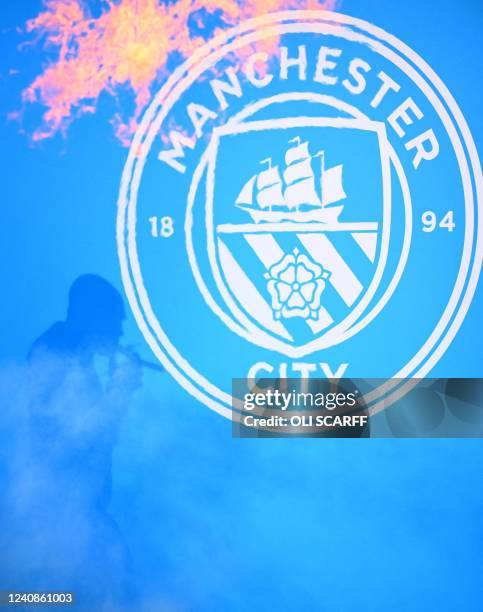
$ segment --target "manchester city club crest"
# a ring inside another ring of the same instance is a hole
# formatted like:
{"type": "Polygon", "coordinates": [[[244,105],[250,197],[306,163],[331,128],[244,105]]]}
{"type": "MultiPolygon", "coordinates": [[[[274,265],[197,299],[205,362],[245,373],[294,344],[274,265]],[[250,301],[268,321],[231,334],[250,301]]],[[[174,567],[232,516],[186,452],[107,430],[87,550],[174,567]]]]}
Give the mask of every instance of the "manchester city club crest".
{"type": "Polygon", "coordinates": [[[126,292],[140,329],[158,359],[193,396],[222,415],[233,418],[231,387],[233,378],[383,378],[389,381],[367,402],[374,411],[382,398],[396,397],[405,379],[427,376],[451,344],[472,299],[481,266],[478,202],[481,195],[481,170],[474,143],[460,110],[442,82],[419,56],[401,42],[372,25],[350,17],[322,11],[290,11],[252,20],[224,33],[177,69],[153,100],[139,128],[124,171],[120,191],[117,236],[121,266],[126,292]]]}
{"type": "Polygon", "coordinates": [[[251,333],[252,341],[296,357],[341,341],[344,329],[363,314],[376,290],[387,258],[388,234],[390,230],[390,173],[384,125],[355,119],[281,118],[272,121],[244,122],[216,130],[209,151],[207,198],[207,244],[213,276],[232,316],[251,333]],[[246,165],[250,178],[240,176],[239,167],[229,163],[238,150],[256,151],[256,157],[246,165]],[[358,187],[356,176],[362,169],[368,180],[358,187]],[[356,148],[360,154],[359,159],[351,157],[356,148]]]}

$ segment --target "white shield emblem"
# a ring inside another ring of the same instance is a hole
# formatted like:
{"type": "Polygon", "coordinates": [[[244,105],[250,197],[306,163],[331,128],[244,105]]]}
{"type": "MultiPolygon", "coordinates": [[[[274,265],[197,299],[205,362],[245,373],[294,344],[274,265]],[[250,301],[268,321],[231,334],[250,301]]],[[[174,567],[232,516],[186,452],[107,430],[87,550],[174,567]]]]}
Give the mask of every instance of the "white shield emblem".
{"type": "Polygon", "coordinates": [[[339,342],[342,335],[362,317],[369,307],[382,277],[386,260],[390,227],[390,165],[384,124],[356,119],[286,118],[228,125],[215,131],[210,147],[207,180],[206,215],[209,261],[219,292],[232,315],[247,331],[252,342],[266,346],[271,338],[274,347],[291,356],[300,356],[339,342]]]}

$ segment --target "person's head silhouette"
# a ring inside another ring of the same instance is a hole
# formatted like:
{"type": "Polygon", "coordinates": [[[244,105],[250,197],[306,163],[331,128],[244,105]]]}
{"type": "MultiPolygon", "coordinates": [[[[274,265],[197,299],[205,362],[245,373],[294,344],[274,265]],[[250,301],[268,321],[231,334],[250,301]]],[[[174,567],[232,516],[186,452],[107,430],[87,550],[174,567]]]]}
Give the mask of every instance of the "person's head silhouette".
{"type": "Polygon", "coordinates": [[[39,338],[35,341],[29,353],[29,359],[38,351],[58,355],[74,355],[89,359],[95,352],[107,355],[114,353],[118,348],[119,342],[123,332],[123,323],[125,316],[124,306],[120,293],[106,280],[96,274],[85,274],[77,278],[73,283],[70,289],[66,320],[54,324],[39,338]]]}
{"type": "Polygon", "coordinates": [[[86,274],[77,278],[72,285],[69,292],[69,299],[66,323],[68,330],[74,334],[84,346],[88,345],[97,350],[111,350],[118,345],[122,332],[123,321],[125,317],[123,301],[118,291],[106,280],[96,274],[86,274]]]}

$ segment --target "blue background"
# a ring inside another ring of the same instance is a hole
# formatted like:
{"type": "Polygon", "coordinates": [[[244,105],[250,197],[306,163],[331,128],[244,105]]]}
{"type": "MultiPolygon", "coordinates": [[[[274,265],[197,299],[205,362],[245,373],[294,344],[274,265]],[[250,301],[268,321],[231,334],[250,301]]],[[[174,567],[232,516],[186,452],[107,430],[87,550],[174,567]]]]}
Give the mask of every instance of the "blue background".
{"type": "MultiPolygon", "coordinates": [[[[232,440],[230,423],[193,400],[169,376],[148,372],[126,415],[113,457],[113,486],[110,510],[130,551],[133,581],[138,593],[135,605],[127,598],[125,608],[153,610],[291,609],[352,610],[464,609],[481,610],[482,530],[481,444],[480,440],[232,440]]],[[[0,317],[1,400],[4,415],[0,431],[3,461],[19,462],[10,438],[22,403],[23,361],[34,339],[65,314],[68,290],[74,278],[86,272],[99,273],[121,289],[114,233],[118,185],[127,153],[114,139],[108,121],[114,102],[103,96],[98,113],[73,123],[66,141],[56,138],[31,148],[16,124],[4,120],[2,127],[2,221],[0,225],[0,257],[3,283],[0,317]]],[[[440,76],[458,101],[478,146],[483,134],[481,115],[481,42],[482,10],[480,2],[424,1],[388,2],[345,0],[339,10],[379,25],[419,52],[440,76]]],[[[20,90],[31,82],[45,58],[35,53],[15,50],[20,40],[15,28],[40,11],[40,2],[27,1],[2,5],[1,116],[19,107],[20,90]],[[20,69],[18,74],[8,75],[11,68],[20,69]]],[[[482,376],[481,284],[461,331],[431,375],[438,376],[482,376]]],[[[8,567],[12,552],[4,549],[0,589],[31,588],[27,571],[21,579],[8,567]]],[[[125,324],[125,342],[151,358],[130,313],[125,324]]],[[[49,574],[39,581],[43,588],[65,589],[49,574]]],[[[61,562],[72,565],[72,576],[88,570],[67,557],[61,562]]],[[[53,521],[58,500],[52,500],[52,514],[44,520],[53,521]]],[[[110,609],[104,599],[94,607],[110,609]]],[[[78,588],[88,594],[89,584],[78,588]]]]}

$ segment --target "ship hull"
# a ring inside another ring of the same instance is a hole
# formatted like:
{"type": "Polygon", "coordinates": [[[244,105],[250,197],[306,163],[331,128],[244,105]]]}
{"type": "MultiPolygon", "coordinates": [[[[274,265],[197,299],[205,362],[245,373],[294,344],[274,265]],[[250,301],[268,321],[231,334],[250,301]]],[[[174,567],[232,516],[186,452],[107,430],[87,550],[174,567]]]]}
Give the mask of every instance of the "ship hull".
{"type": "Polygon", "coordinates": [[[337,206],[314,208],[308,210],[302,211],[266,210],[258,209],[248,206],[238,205],[238,207],[249,213],[255,223],[279,223],[285,221],[300,223],[316,222],[329,224],[333,223],[337,223],[339,217],[344,207],[343,205],[337,206]]]}

